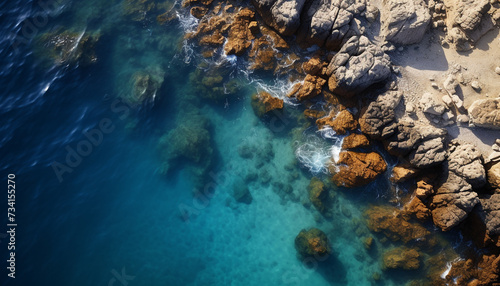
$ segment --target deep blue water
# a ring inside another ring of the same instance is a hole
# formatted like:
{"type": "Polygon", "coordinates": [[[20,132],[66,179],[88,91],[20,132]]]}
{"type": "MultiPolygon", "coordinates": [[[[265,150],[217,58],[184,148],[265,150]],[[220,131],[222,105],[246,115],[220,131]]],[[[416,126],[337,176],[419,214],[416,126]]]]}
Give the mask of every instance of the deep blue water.
{"type": "MultiPolygon", "coordinates": [[[[390,192],[385,177],[354,193],[338,191],[332,217],[324,219],[307,201],[307,186],[314,172],[321,177],[332,146],[339,146],[340,137],[322,138],[311,127],[302,129],[296,118],[302,108],[289,103],[284,119],[274,126],[257,118],[251,108],[250,97],[258,88],[264,88],[283,98],[287,83],[270,77],[250,75],[240,67],[239,60],[222,56],[206,63],[224,62],[223,69],[233,72],[228,77],[238,80],[241,87],[237,93],[221,100],[204,99],[190,77],[202,60],[183,43],[186,16],[165,25],[156,24],[154,13],[136,21],[125,14],[122,1],[52,1],[54,9],[48,13],[35,1],[3,1],[0,5],[1,48],[0,155],[0,170],[4,181],[9,173],[16,174],[16,279],[6,278],[7,239],[1,236],[2,270],[2,285],[370,285],[400,285],[401,273],[386,274],[376,283],[372,278],[373,273],[382,273],[379,253],[364,249],[363,240],[369,233],[361,222],[363,209],[370,203],[383,202],[390,192]],[[49,54],[50,46],[43,40],[45,35],[56,35],[68,30],[78,35],[100,35],[92,50],[98,60],[87,65],[82,59],[60,63],[49,54]],[[334,253],[327,263],[312,269],[304,266],[296,256],[293,240],[302,228],[319,227],[329,235],[334,253]],[[163,81],[156,91],[154,102],[138,105],[125,101],[138,71],[157,71],[163,81]],[[177,156],[175,129],[184,125],[206,141],[168,164],[169,172],[165,173],[165,156],[177,156]],[[248,185],[253,198],[250,204],[237,203],[231,194],[236,185],[248,185]],[[94,138],[98,144],[91,144],[85,133],[103,132],[102,121],[110,131],[94,138]],[[53,164],[64,164],[67,169],[58,177],[53,164]],[[245,147],[256,154],[246,160],[240,154],[245,147]],[[79,159],[70,154],[79,148],[86,154],[79,159]],[[24,31],[30,23],[35,27],[30,33],[24,31]],[[201,158],[202,163],[193,163],[197,157],[201,158]],[[210,164],[203,166],[209,157],[210,164]]],[[[2,223],[1,230],[5,230],[7,210],[2,207],[2,223]]]]}

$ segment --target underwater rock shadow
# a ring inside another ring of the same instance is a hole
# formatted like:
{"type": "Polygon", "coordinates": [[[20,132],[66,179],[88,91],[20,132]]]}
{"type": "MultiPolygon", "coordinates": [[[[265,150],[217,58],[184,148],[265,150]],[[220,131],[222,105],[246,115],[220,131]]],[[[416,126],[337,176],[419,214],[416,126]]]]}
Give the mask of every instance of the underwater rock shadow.
{"type": "Polygon", "coordinates": [[[337,254],[334,252],[328,256],[325,261],[318,262],[316,271],[331,285],[347,285],[346,269],[342,262],[337,258],[337,254]]]}

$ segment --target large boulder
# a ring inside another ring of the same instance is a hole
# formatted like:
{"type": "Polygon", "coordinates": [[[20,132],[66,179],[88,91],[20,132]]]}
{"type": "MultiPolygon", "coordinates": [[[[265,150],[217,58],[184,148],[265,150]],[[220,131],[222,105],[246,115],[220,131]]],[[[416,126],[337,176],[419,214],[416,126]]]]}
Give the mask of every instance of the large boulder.
{"type": "Polygon", "coordinates": [[[500,190],[500,162],[498,162],[494,164],[488,169],[488,181],[491,186],[495,188],[499,188],[500,190]]]}
{"type": "Polygon", "coordinates": [[[470,118],[472,122],[475,126],[487,128],[492,129],[500,129],[500,97],[495,99],[483,99],[474,101],[472,105],[468,108],[470,118]]]}
{"type": "Polygon", "coordinates": [[[305,4],[306,0],[252,0],[252,2],[263,19],[265,23],[277,30],[281,35],[288,36],[294,34],[299,27],[301,22],[301,12],[305,4]]]}
{"type": "Polygon", "coordinates": [[[308,230],[303,229],[297,236],[295,239],[295,247],[298,253],[302,258],[313,257],[324,257],[330,254],[331,250],[328,238],[324,232],[316,228],[312,228],[308,230]]]}
{"type": "Polygon", "coordinates": [[[448,154],[448,159],[445,165],[445,171],[436,187],[436,194],[432,197],[431,202],[432,214],[434,223],[444,231],[446,231],[456,226],[465,219],[479,201],[477,193],[472,190],[482,187],[486,182],[486,173],[482,163],[482,157],[479,151],[472,145],[468,143],[462,143],[455,140],[450,143],[448,154]]]}
{"type": "Polygon", "coordinates": [[[422,0],[390,0],[386,1],[383,1],[383,7],[381,11],[381,19],[382,27],[381,34],[388,40],[394,43],[405,45],[412,44],[420,42],[426,31],[431,18],[426,1],[422,0]]]}
{"type": "Polygon", "coordinates": [[[297,34],[297,39],[299,43],[307,46],[312,45],[324,46],[328,49],[334,50],[338,50],[345,36],[348,35],[351,28],[351,22],[356,15],[358,15],[365,10],[366,4],[364,0],[335,0],[331,1],[313,0],[306,3],[302,16],[302,22],[297,34]]]}
{"type": "Polygon", "coordinates": [[[224,47],[224,50],[227,55],[231,55],[233,54],[239,56],[243,55],[252,43],[251,41],[255,38],[249,27],[250,22],[254,19],[255,13],[248,8],[244,8],[238,12],[235,16],[228,33],[227,42],[224,47]]]}
{"type": "Polygon", "coordinates": [[[372,43],[367,37],[354,35],[344,44],[340,50],[332,59],[327,68],[327,75],[330,77],[328,83],[329,89],[336,94],[349,97],[354,95],[362,91],[371,85],[385,80],[391,75],[390,64],[390,59],[388,55],[384,53],[380,47],[372,43]]]}
{"type": "Polygon", "coordinates": [[[480,214],[481,218],[485,224],[490,234],[496,235],[500,235],[500,190],[497,190],[497,192],[493,194],[486,195],[480,198],[480,204],[479,202],[480,210],[480,214]]]}
{"type": "Polygon", "coordinates": [[[469,143],[462,143],[454,139],[450,144],[448,151],[449,152],[448,159],[448,170],[463,178],[475,189],[482,187],[486,182],[486,173],[482,161],[482,156],[478,149],[473,145],[469,143]]]}
{"type": "MultiPolygon", "coordinates": [[[[340,166],[338,172],[334,175],[332,179],[338,186],[351,187],[356,187],[368,184],[378,176],[386,171],[387,165],[381,155],[376,152],[367,153],[363,153],[348,151],[340,153],[338,163],[340,166]]],[[[331,170],[332,173],[336,171],[331,170]]]]}
{"type": "Polygon", "coordinates": [[[375,140],[381,140],[393,135],[397,127],[395,110],[402,98],[402,92],[390,90],[379,95],[376,99],[363,108],[359,120],[360,128],[363,133],[368,135],[375,140]]]}
{"type": "Polygon", "coordinates": [[[431,198],[432,216],[435,225],[439,227],[444,231],[448,231],[463,221],[479,201],[478,195],[472,190],[472,186],[463,178],[450,171],[447,175],[443,175],[441,184],[437,187],[435,195],[431,198]]]}
{"type": "Polygon", "coordinates": [[[357,128],[358,124],[353,115],[347,110],[344,110],[335,115],[333,111],[327,116],[319,119],[315,122],[320,130],[327,125],[331,127],[336,133],[342,135],[349,131],[355,130],[357,128]]]}
{"type": "Polygon", "coordinates": [[[389,153],[398,156],[407,156],[411,165],[418,168],[425,168],[437,165],[443,162],[446,158],[446,154],[445,137],[447,133],[445,129],[439,129],[422,123],[409,120],[401,120],[397,123],[397,127],[394,131],[393,135],[384,142],[389,153]]]}

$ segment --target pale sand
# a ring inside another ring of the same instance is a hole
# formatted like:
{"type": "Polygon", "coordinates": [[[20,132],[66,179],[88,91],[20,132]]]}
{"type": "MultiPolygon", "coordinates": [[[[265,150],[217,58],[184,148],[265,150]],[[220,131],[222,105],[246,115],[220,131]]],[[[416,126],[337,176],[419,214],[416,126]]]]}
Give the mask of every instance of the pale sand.
{"type": "MultiPolygon", "coordinates": [[[[500,75],[495,73],[495,68],[500,65],[500,43],[499,28],[495,29],[489,32],[479,41],[471,52],[465,53],[458,53],[452,48],[444,48],[440,45],[437,32],[431,32],[418,44],[405,47],[403,51],[396,51],[391,53],[392,62],[401,69],[401,77],[399,81],[399,86],[404,92],[405,103],[411,102],[417,107],[422,95],[428,91],[438,102],[446,92],[443,88],[443,82],[452,71],[457,68],[457,64],[462,67],[463,82],[460,86],[461,90],[457,93],[464,100],[464,105],[467,109],[476,99],[499,97],[500,91],[500,75]],[[473,81],[478,81],[482,89],[478,93],[469,85],[473,81]],[[433,81],[439,86],[440,90],[432,87],[433,81]]],[[[474,144],[487,157],[491,152],[491,146],[497,138],[500,138],[500,130],[490,130],[481,128],[459,127],[455,124],[447,127],[450,136],[474,144]]],[[[418,120],[428,122],[422,112],[417,112],[418,120]]]]}

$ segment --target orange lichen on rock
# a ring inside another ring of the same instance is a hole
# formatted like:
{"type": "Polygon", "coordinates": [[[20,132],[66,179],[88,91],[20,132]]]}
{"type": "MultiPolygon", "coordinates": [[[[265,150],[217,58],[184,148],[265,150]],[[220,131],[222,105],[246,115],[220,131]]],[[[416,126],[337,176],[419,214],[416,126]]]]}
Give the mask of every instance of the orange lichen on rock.
{"type": "Polygon", "coordinates": [[[261,92],[259,93],[254,95],[253,94],[251,103],[253,108],[256,115],[260,117],[269,112],[276,109],[282,109],[284,105],[284,104],[283,100],[272,96],[269,93],[265,92],[261,92]]]}
{"type": "Polygon", "coordinates": [[[329,115],[326,117],[318,119],[316,122],[318,129],[323,129],[327,125],[331,127],[338,134],[342,135],[349,131],[355,130],[358,126],[358,122],[351,113],[347,110],[343,110],[336,114],[332,110],[329,115]]]}
{"type": "Polygon", "coordinates": [[[411,201],[406,204],[404,208],[404,211],[411,215],[415,216],[418,219],[423,221],[431,218],[431,212],[429,208],[417,197],[414,197],[411,201]]]}
{"type": "Polygon", "coordinates": [[[400,183],[408,180],[415,177],[418,173],[418,169],[414,168],[409,165],[403,164],[399,164],[393,168],[392,175],[390,179],[393,183],[400,183]]]}
{"type": "MultiPolygon", "coordinates": [[[[356,187],[368,184],[381,174],[386,171],[387,165],[381,155],[376,152],[367,153],[363,153],[348,151],[340,153],[338,164],[340,165],[338,172],[334,175],[332,179],[336,184],[337,186],[352,187],[356,187]]],[[[334,170],[330,171],[334,174],[334,170]]],[[[334,168],[334,166],[330,167],[334,168]]]]}
{"type": "Polygon", "coordinates": [[[298,83],[293,87],[291,92],[287,95],[290,97],[294,97],[300,100],[309,99],[314,97],[320,94],[326,82],[326,80],[318,76],[315,76],[308,74],[305,78],[303,83],[298,83]]]}
{"type": "Polygon", "coordinates": [[[370,143],[368,139],[365,135],[352,133],[353,134],[351,134],[344,138],[342,145],[342,149],[346,149],[345,150],[349,149],[362,148],[366,148],[370,146],[370,143]]]}
{"type": "Polygon", "coordinates": [[[243,8],[236,14],[230,28],[226,44],[224,50],[227,55],[231,55],[233,54],[239,56],[243,55],[250,46],[252,42],[251,41],[255,38],[252,32],[249,27],[249,25],[253,20],[255,16],[255,12],[254,12],[248,8],[243,8]]]}
{"type": "Polygon", "coordinates": [[[272,42],[265,36],[261,36],[261,37],[253,41],[252,47],[249,53],[249,57],[250,63],[249,69],[254,70],[271,70],[275,68],[276,64],[276,57],[272,42]]]}

